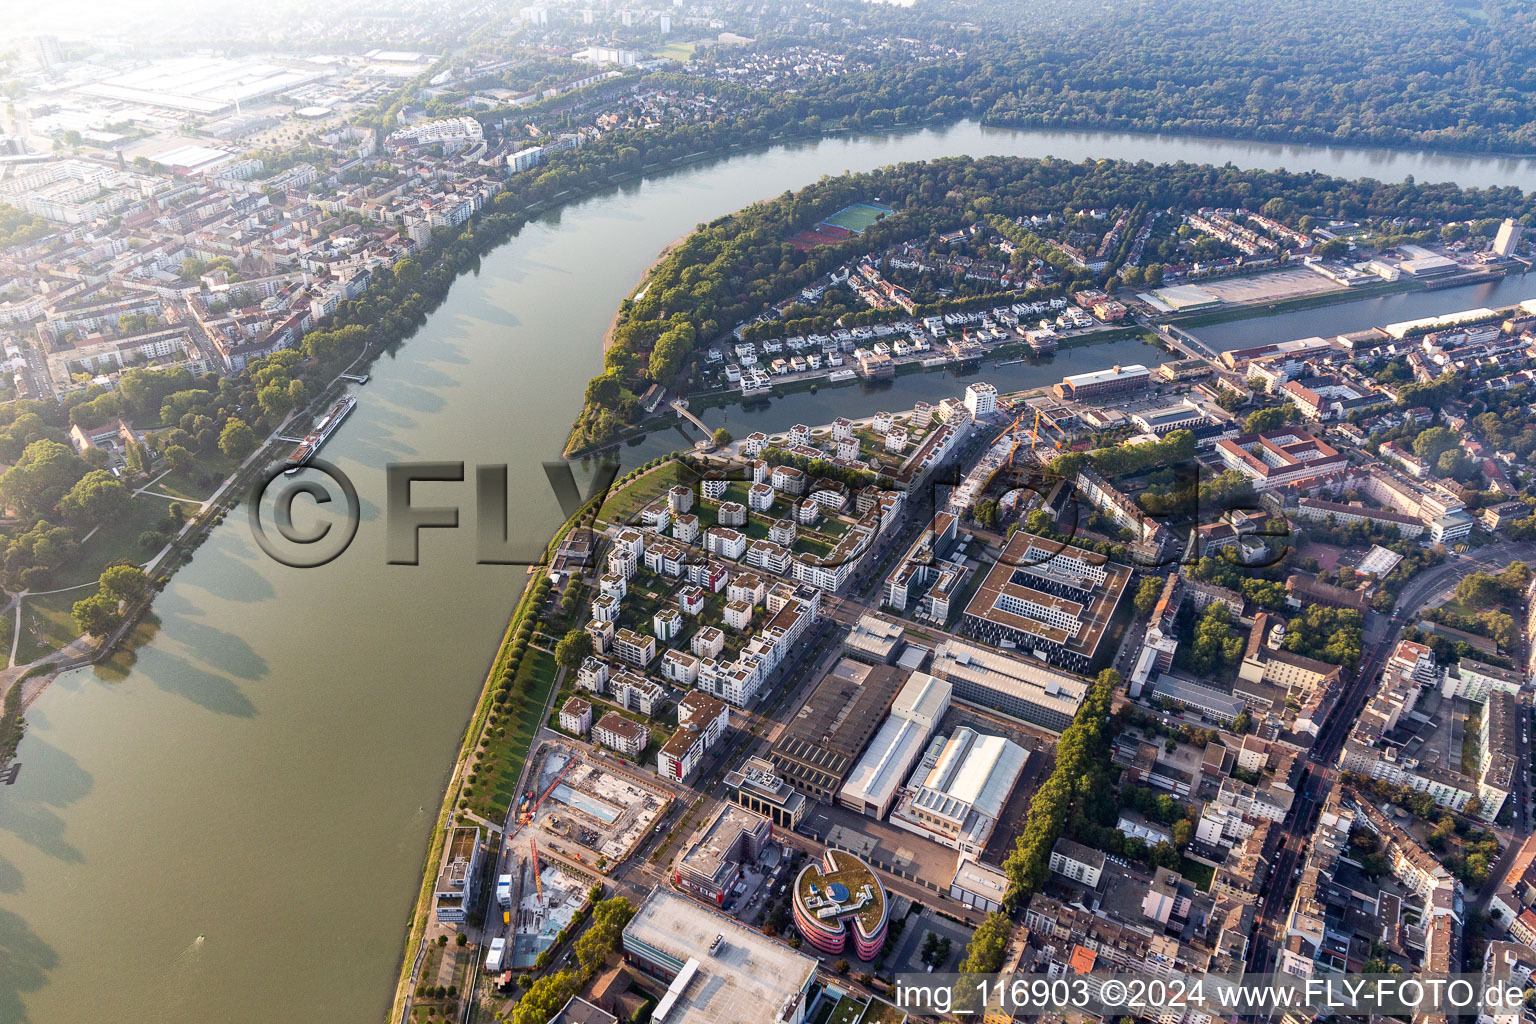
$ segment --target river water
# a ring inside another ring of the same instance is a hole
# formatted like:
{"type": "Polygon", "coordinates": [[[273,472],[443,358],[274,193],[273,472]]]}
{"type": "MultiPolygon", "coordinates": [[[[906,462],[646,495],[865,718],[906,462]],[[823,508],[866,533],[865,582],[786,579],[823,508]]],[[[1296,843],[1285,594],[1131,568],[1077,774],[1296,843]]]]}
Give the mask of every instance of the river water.
{"type": "MultiPolygon", "coordinates": [[[[531,225],[459,283],[417,337],[375,367],[357,408],[323,453],[357,482],[364,519],[355,543],[335,562],[314,570],[287,569],[260,553],[240,512],[218,529],[157,601],[159,631],[124,672],[81,671],[58,681],[30,709],[18,783],[0,790],[0,1021],[264,1024],[275,1020],[377,1023],[387,1008],[430,825],[463,727],[524,573],[520,568],[474,565],[472,485],[418,484],[415,504],[459,504],[466,529],[426,533],[419,567],[385,565],[383,465],[412,458],[510,464],[514,533],[534,543],[551,533],[561,515],[538,463],[557,456],[587,380],[600,366],[600,338],[614,309],[661,247],[699,222],[840,171],[954,154],[1135,158],[1310,169],[1335,174],[1536,187],[1536,162],[1522,160],[1092,133],[1004,131],[963,123],[946,129],[795,144],[668,173],[578,203],[531,225]]],[[[961,380],[939,373],[902,378],[885,390],[839,389],[786,397],[757,412],[711,411],[736,432],[901,407],[961,391],[961,380]]],[[[1289,315],[1285,323],[1251,321],[1201,332],[1228,348],[1261,331],[1289,338],[1391,320],[1479,303],[1446,291],[1289,315]]],[[[1053,362],[983,369],[982,376],[1015,387],[1047,383],[1072,370],[1160,357],[1139,342],[1065,352],[1053,362]]],[[[631,460],[679,446],[679,433],[626,449],[631,460]]]]}

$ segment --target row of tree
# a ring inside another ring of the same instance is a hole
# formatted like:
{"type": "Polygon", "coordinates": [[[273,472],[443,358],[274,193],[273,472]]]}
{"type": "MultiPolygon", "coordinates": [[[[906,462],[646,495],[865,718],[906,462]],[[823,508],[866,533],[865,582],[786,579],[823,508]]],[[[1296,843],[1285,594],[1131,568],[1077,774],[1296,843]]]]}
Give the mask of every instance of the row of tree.
{"type": "Polygon", "coordinates": [[[1071,722],[1058,739],[1054,768],[1031,799],[1024,827],[1002,865],[1011,884],[1005,899],[1007,910],[991,913],[973,937],[959,969],[962,973],[990,973],[999,969],[1012,927],[1010,912],[1028,899],[1049,877],[1050,851],[1065,830],[1073,805],[1097,790],[1107,789],[1106,765],[1113,696],[1121,681],[1118,671],[1106,669],[1100,673],[1071,722]]]}

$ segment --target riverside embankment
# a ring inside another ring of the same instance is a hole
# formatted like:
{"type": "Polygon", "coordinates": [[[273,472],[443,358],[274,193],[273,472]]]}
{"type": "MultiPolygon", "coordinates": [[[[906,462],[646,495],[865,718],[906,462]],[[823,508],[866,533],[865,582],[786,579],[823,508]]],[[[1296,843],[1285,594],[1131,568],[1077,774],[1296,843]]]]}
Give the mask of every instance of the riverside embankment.
{"type": "MultiPolygon", "coordinates": [[[[239,513],[218,526],[155,603],[159,631],[119,665],[64,675],[32,705],[18,757],[26,766],[15,786],[0,788],[0,1020],[261,1023],[282,1019],[374,1024],[386,1014],[437,813],[491,660],[527,576],[521,567],[476,565],[472,483],[417,485],[419,504],[458,504],[464,528],[423,532],[420,566],[386,564],[384,466],[419,458],[509,465],[511,516],[518,537],[540,547],[564,519],[540,463],[557,456],[586,384],[601,365],[601,338],[613,312],[662,247],[698,223],[827,174],[949,154],[1105,156],[1313,169],[1332,174],[1536,186],[1532,161],[1075,132],[1010,132],[967,124],[906,134],[834,138],[740,154],[632,182],[542,216],[462,279],[416,337],[374,365],[359,408],[328,444],[324,456],[355,479],[363,508],[358,538],[342,557],[321,569],[286,569],[262,555],[239,513]]],[[[754,407],[703,411],[740,435],[747,423],[827,422],[832,416],[903,407],[904,394],[823,389],[754,407]]],[[[917,373],[892,384],[925,399],[957,391],[955,379],[917,373]]],[[[620,450],[631,465],[682,445],[665,435],[620,450]]],[[[1089,369],[1094,349],[1078,349],[1044,370],[1089,369]]],[[[1351,305],[1313,311],[1342,322],[1355,314],[1351,305]]],[[[1445,309],[1484,303],[1440,292],[1445,309]]],[[[1377,308],[1368,323],[1408,318],[1377,308]]]]}

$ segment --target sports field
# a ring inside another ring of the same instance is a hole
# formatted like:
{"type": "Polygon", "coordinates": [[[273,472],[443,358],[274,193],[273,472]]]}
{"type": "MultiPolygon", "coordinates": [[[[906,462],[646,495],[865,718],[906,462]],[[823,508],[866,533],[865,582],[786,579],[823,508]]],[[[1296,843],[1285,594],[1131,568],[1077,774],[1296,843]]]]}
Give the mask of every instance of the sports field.
{"type": "Polygon", "coordinates": [[[858,203],[845,208],[825,219],[823,223],[843,228],[856,234],[860,234],[883,217],[893,212],[890,208],[866,203],[858,203]]]}

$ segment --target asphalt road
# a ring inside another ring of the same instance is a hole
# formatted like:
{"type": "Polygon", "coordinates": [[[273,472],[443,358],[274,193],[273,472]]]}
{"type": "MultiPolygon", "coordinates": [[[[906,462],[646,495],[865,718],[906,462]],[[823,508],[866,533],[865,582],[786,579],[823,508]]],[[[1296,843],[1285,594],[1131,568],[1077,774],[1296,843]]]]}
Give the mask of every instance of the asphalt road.
{"type": "MultiPolygon", "coordinates": [[[[1513,561],[1536,559],[1536,545],[1503,543],[1490,545],[1464,556],[1453,555],[1445,562],[1421,572],[1404,587],[1389,619],[1382,620],[1373,613],[1368,618],[1366,653],[1312,747],[1309,757],[1310,774],[1282,827],[1284,846],[1276,860],[1250,947],[1248,970],[1266,972],[1275,964],[1272,940],[1290,905],[1297,870],[1318,815],[1338,778],[1334,764],[1365,704],[1376,688],[1384,665],[1394,649],[1402,631],[1425,605],[1473,571],[1498,571],[1513,561]]],[[[1521,808],[1520,831],[1526,832],[1528,808],[1521,808]]],[[[1528,764],[1528,740],[1523,740],[1522,766],[1528,764]]]]}

